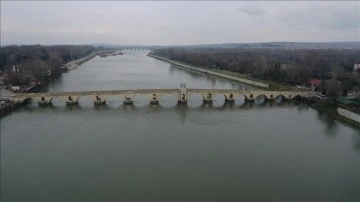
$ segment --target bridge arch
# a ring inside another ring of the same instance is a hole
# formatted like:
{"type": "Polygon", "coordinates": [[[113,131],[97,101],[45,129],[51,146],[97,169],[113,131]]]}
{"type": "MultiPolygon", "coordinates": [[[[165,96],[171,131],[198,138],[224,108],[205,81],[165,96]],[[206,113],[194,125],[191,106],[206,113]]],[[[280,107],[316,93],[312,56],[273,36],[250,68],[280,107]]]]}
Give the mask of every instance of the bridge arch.
{"type": "Polygon", "coordinates": [[[104,97],[104,103],[109,107],[113,108],[117,108],[122,105],[123,105],[123,99],[121,99],[121,97],[117,95],[109,95],[104,97]]]}
{"type": "Polygon", "coordinates": [[[248,99],[246,95],[244,94],[241,94],[237,95],[234,99],[234,101],[235,105],[242,106],[246,103],[248,99]]]}
{"type": "Polygon", "coordinates": [[[225,95],[221,93],[218,93],[214,95],[212,99],[212,103],[214,107],[220,107],[224,106],[226,101],[226,97],[225,95]]]}
{"type": "Polygon", "coordinates": [[[81,95],[83,96],[79,96],[75,102],[79,105],[79,106],[84,108],[93,107],[95,103],[92,97],[91,96],[81,95]]]}
{"type": "Polygon", "coordinates": [[[190,108],[197,108],[202,106],[204,102],[204,96],[200,93],[193,93],[188,95],[187,104],[190,108]]]}
{"type": "Polygon", "coordinates": [[[178,96],[173,95],[175,94],[168,93],[166,93],[159,96],[159,103],[162,107],[167,108],[171,108],[176,106],[179,101],[179,100],[178,96]]]}
{"type": "Polygon", "coordinates": [[[26,104],[27,107],[35,107],[39,106],[39,103],[37,99],[35,98],[29,97],[25,97],[27,98],[22,99],[21,104],[26,104]]]}
{"type": "Polygon", "coordinates": [[[65,99],[61,96],[54,96],[49,99],[49,104],[51,104],[53,106],[58,107],[62,106],[66,106],[66,99],[65,99]]]}
{"type": "Polygon", "coordinates": [[[275,98],[275,102],[279,104],[287,100],[287,99],[284,95],[280,94],[281,95],[277,95],[275,98]]]}
{"type": "Polygon", "coordinates": [[[298,101],[302,100],[303,98],[304,97],[298,94],[296,94],[295,96],[294,94],[293,100],[298,101]]]}
{"type": "Polygon", "coordinates": [[[150,101],[149,97],[147,96],[149,95],[145,95],[137,94],[139,95],[135,95],[132,99],[134,106],[139,107],[143,107],[149,105],[150,101]]]}
{"type": "Polygon", "coordinates": [[[35,100],[36,99],[29,97],[25,97],[27,98],[24,98],[20,100],[19,100],[22,104],[26,104],[27,103],[35,100]]]}
{"type": "Polygon", "coordinates": [[[259,94],[261,95],[257,95],[254,99],[255,104],[262,104],[267,103],[265,102],[269,99],[268,98],[265,94],[259,94]]]}

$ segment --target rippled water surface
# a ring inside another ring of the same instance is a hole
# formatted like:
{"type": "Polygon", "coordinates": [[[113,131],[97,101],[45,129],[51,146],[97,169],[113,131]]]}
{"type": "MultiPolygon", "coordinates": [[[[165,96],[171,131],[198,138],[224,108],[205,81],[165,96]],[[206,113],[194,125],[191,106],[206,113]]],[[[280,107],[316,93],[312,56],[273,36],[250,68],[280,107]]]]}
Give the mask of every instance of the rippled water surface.
{"type": "MultiPolygon", "coordinates": [[[[214,104],[203,104],[196,97],[190,99],[188,105],[171,105],[171,99],[165,99],[161,105],[155,106],[141,103],[135,106],[122,105],[115,97],[108,106],[94,106],[83,100],[81,106],[53,106],[39,107],[35,105],[25,106],[1,118],[1,201],[360,201],[360,137],[359,130],[333,120],[303,104],[290,103],[240,104],[223,104],[221,100],[214,104]]],[[[66,91],[141,88],[178,88],[179,82],[186,82],[190,88],[245,88],[238,84],[200,74],[186,72],[168,64],[145,56],[145,53],[129,52],[122,56],[103,58],[98,57],[65,74],[44,91],[66,91]]]]}

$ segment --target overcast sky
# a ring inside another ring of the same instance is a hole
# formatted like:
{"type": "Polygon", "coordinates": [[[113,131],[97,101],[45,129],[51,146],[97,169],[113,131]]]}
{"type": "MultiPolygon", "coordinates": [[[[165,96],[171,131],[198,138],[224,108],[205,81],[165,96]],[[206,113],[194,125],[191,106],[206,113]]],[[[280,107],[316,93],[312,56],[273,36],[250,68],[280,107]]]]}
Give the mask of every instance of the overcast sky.
{"type": "Polygon", "coordinates": [[[322,2],[310,1],[287,1],[271,2],[229,1],[225,2],[215,1],[158,1],[154,2],[148,1],[135,1],[131,2],[119,1],[111,1],[107,2],[95,1],[86,2],[60,1],[56,2],[50,1],[14,1],[1,1],[1,45],[16,44],[81,44],[96,43],[158,45],[175,45],[200,44],[261,42],[282,41],[315,42],[340,41],[360,41],[360,1],[343,2],[329,1],[322,2]]]}

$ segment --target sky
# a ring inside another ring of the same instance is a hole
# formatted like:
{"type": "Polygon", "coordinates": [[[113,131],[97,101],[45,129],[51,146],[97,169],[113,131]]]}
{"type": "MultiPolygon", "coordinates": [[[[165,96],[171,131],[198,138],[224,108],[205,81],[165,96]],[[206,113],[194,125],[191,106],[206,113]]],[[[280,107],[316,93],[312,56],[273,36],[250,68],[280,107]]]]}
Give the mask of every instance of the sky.
{"type": "Polygon", "coordinates": [[[45,45],[64,44],[86,44],[101,43],[123,45],[180,45],[203,44],[268,42],[278,41],[303,42],[360,41],[360,1],[224,1],[108,1],[6,1],[1,0],[1,45],[18,44],[41,44],[45,45]]]}

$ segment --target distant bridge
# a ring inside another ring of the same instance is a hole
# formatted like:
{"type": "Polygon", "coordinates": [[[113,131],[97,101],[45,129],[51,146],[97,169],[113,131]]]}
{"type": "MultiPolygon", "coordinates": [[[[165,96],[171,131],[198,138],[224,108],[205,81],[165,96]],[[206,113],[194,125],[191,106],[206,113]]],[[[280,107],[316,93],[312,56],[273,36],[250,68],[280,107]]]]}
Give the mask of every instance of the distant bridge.
{"type": "Polygon", "coordinates": [[[65,92],[37,93],[16,94],[9,99],[20,104],[32,99],[36,101],[41,105],[51,104],[54,98],[61,99],[65,101],[69,105],[77,104],[80,97],[87,97],[93,100],[94,104],[105,104],[109,96],[116,96],[122,100],[126,104],[132,104],[136,96],[146,96],[151,104],[158,104],[160,99],[165,95],[170,95],[175,96],[179,103],[186,103],[189,97],[195,94],[201,95],[204,102],[212,102],[214,97],[220,95],[224,97],[226,102],[234,102],[235,98],[243,96],[244,100],[252,102],[256,100],[290,100],[299,98],[299,99],[311,96],[311,92],[301,91],[269,91],[255,90],[247,91],[223,89],[187,89],[183,86],[178,89],[145,89],[123,90],[95,91],[65,92]]]}
{"type": "Polygon", "coordinates": [[[121,46],[121,47],[117,49],[120,49],[122,51],[149,51],[154,50],[154,48],[149,46],[121,46]]]}

